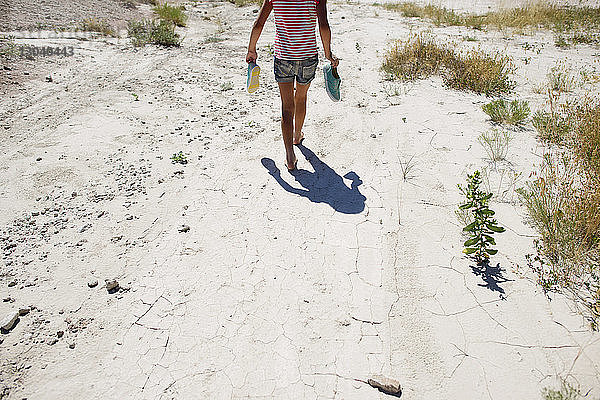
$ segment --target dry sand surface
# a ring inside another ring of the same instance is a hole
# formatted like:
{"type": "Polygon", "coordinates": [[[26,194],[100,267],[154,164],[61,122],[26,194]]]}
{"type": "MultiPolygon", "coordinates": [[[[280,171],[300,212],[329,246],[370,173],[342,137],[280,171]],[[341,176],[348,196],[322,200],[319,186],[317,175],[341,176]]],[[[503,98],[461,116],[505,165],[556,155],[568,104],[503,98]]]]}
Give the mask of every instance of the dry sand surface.
{"type": "MultiPolygon", "coordinates": [[[[363,381],[378,373],[401,382],[404,399],[539,399],[543,387],[556,387],[562,376],[593,398],[600,397],[600,335],[591,331],[569,300],[556,294],[547,299],[524,264],[536,233],[527,225],[513,189],[526,181],[545,151],[531,126],[516,132],[506,161],[494,167],[523,174],[515,185],[491,171],[491,183],[499,194],[492,206],[507,232],[497,236],[499,253],[485,271],[461,255],[461,226],[453,212],[462,200],[456,185],[477,168],[493,170],[476,138],[492,126],[481,109],[486,97],[446,89],[437,77],[391,89],[379,73],[383,52],[392,39],[406,38],[410,31],[431,29],[439,39],[506,52],[517,62],[517,94],[536,109],[544,105],[544,96],[533,91],[559,59],[577,68],[598,66],[598,49],[587,45],[560,51],[550,33],[517,36],[455,28],[439,28],[366,4],[330,3],[334,50],[341,59],[343,102],[330,102],[319,73],[310,90],[304,145],[297,148],[299,170],[294,176],[285,171],[278,92],[267,47],[275,35],[272,18],[260,40],[261,89],[253,95],[245,93],[245,52],[255,7],[239,8],[224,2],[187,3],[190,18],[182,48],[134,47],[125,39],[18,38],[19,43],[75,46],[73,57],[48,57],[15,65],[2,96],[0,140],[0,318],[20,308],[31,308],[10,332],[0,336],[0,399],[388,399],[363,381]],[[412,156],[415,165],[409,180],[402,179],[402,164],[412,156]],[[181,151],[189,157],[186,165],[170,163],[171,154],[181,151]],[[121,287],[109,294],[105,281],[115,279],[121,287]],[[480,42],[461,42],[466,35],[475,36],[480,42]]],[[[134,12],[149,13],[148,5],[134,12]]]]}

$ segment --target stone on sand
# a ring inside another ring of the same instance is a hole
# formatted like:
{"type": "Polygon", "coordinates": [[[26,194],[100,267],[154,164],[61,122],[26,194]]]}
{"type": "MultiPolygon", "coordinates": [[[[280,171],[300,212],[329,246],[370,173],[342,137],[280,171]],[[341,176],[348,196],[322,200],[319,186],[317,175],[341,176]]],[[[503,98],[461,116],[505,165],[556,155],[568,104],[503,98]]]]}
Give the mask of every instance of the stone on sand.
{"type": "Polygon", "coordinates": [[[19,312],[17,311],[11,311],[0,320],[0,328],[4,331],[10,331],[14,326],[19,316],[19,312]]]}
{"type": "Polygon", "coordinates": [[[393,379],[380,375],[376,375],[369,379],[368,380],[368,384],[373,387],[384,393],[396,396],[400,396],[402,394],[402,390],[401,386],[399,382],[393,379]]]}

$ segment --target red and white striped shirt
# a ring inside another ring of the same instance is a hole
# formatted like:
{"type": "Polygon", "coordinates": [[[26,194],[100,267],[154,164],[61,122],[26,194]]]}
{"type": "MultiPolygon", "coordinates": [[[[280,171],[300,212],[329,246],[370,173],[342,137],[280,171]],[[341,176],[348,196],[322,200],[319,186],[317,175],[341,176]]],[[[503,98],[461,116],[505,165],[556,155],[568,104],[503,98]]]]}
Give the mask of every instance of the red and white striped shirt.
{"type": "Polygon", "coordinates": [[[319,0],[270,0],[273,7],[276,29],[276,35],[274,49],[276,58],[287,60],[298,60],[310,58],[318,54],[316,41],[315,28],[317,19],[316,10],[316,6],[319,0]]]}

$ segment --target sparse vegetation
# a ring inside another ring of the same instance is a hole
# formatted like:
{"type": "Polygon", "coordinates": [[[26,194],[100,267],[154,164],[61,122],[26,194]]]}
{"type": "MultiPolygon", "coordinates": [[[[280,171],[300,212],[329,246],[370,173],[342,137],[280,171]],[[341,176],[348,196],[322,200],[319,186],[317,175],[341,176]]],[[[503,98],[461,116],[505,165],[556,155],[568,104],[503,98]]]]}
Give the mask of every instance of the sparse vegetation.
{"type": "Polygon", "coordinates": [[[467,174],[467,186],[465,187],[458,185],[460,191],[466,198],[466,202],[459,206],[459,210],[466,210],[470,211],[473,221],[462,229],[470,236],[468,240],[464,242],[465,250],[464,248],[463,253],[474,256],[478,263],[483,263],[488,260],[490,255],[495,255],[498,251],[489,247],[496,245],[495,239],[491,236],[495,233],[501,233],[506,230],[502,227],[498,226],[497,222],[493,217],[496,213],[488,207],[492,194],[481,190],[481,180],[479,171],[475,171],[472,175],[467,174]]]}
{"type": "Polygon", "coordinates": [[[179,46],[181,43],[181,38],[175,31],[175,27],[172,23],[162,20],[158,22],[153,20],[143,20],[139,21],[130,21],[128,25],[128,35],[135,47],[143,46],[147,44],[153,44],[165,46],[179,46]]]}
{"type": "Polygon", "coordinates": [[[234,4],[239,7],[251,5],[255,5],[259,6],[262,5],[262,0],[227,0],[231,3],[234,4]]]}
{"type": "Polygon", "coordinates": [[[16,45],[12,36],[0,35],[0,59],[10,59],[16,57],[18,53],[17,45],[16,45]]]}
{"type": "Polygon", "coordinates": [[[233,83],[228,81],[229,82],[223,82],[225,83],[221,84],[220,88],[222,92],[230,90],[232,90],[234,86],[233,87],[233,83]]]}
{"type": "Polygon", "coordinates": [[[524,124],[529,116],[531,111],[527,101],[512,100],[510,103],[503,99],[498,99],[482,106],[483,111],[488,115],[493,122],[500,123],[504,123],[518,126],[524,124]]]}
{"type": "Polygon", "coordinates": [[[563,379],[562,378],[559,390],[544,388],[542,391],[543,400],[577,400],[583,397],[582,396],[580,390],[571,385],[570,383],[563,379]]]}
{"type": "Polygon", "coordinates": [[[518,191],[523,203],[528,211],[530,222],[540,234],[541,240],[536,243],[537,255],[529,260],[529,264],[537,274],[539,283],[547,290],[568,290],[584,308],[593,328],[597,328],[600,320],[600,99],[586,98],[558,106],[554,104],[556,98],[551,96],[551,112],[539,112],[534,118],[534,123],[542,139],[561,144],[562,148],[545,156],[538,177],[518,191]]]}
{"type": "Polygon", "coordinates": [[[478,138],[479,143],[483,146],[490,160],[494,162],[505,160],[506,156],[508,153],[509,145],[512,139],[512,135],[508,131],[497,129],[491,129],[493,130],[481,134],[478,138]]]}
{"type": "Polygon", "coordinates": [[[110,36],[114,37],[117,35],[113,27],[106,21],[101,19],[92,18],[88,18],[83,20],[80,24],[80,29],[83,31],[97,32],[102,34],[106,36],[110,36]]]}
{"type": "Polygon", "coordinates": [[[173,164],[179,163],[180,164],[184,165],[188,163],[188,160],[186,155],[181,151],[177,152],[179,153],[174,153],[170,158],[173,164]]]}
{"type": "Polygon", "coordinates": [[[399,161],[402,175],[404,181],[406,181],[412,178],[413,177],[412,173],[415,166],[417,162],[413,161],[415,156],[414,155],[409,158],[402,160],[399,161]]]}
{"type": "Polygon", "coordinates": [[[162,20],[170,22],[178,26],[182,27],[186,26],[187,21],[188,17],[185,13],[185,8],[182,6],[175,6],[168,4],[168,2],[155,6],[153,10],[158,16],[162,20]]]}
{"type": "Polygon", "coordinates": [[[560,63],[551,68],[551,69],[547,76],[548,79],[549,89],[559,92],[571,92],[575,87],[577,83],[577,77],[574,73],[571,67],[562,63],[560,63]]]}
{"type": "Polygon", "coordinates": [[[389,10],[397,11],[408,17],[417,17],[430,20],[437,25],[459,25],[479,29],[490,27],[498,29],[507,28],[513,28],[521,30],[528,29],[549,29],[557,32],[574,31],[584,31],[600,27],[600,7],[585,7],[563,6],[540,1],[536,3],[531,3],[522,7],[498,10],[481,15],[469,14],[459,14],[452,10],[432,5],[423,6],[410,2],[381,4],[381,6],[389,10]]]}
{"type": "Polygon", "coordinates": [[[448,87],[460,90],[469,90],[488,96],[510,92],[514,89],[515,85],[510,76],[515,70],[511,59],[498,53],[488,54],[478,49],[460,53],[453,50],[451,45],[440,45],[432,38],[426,35],[412,35],[406,42],[398,42],[387,52],[381,69],[395,79],[412,80],[428,77],[439,73],[448,87]]]}

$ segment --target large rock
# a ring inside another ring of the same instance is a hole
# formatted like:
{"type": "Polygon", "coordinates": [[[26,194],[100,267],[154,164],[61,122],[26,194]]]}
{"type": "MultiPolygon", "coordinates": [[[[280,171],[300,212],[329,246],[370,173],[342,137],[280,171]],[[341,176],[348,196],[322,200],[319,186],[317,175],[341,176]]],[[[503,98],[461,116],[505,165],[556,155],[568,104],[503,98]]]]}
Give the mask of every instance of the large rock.
{"type": "Polygon", "coordinates": [[[19,312],[17,311],[12,311],[0,320],[0,328],[4,331],[9,331],[14,327],[16,322],[17,322],[19,316],[19,312]]]}
{"type": "Polygon", "coordinates": [[[400,383],[393,379],[380,375],[376,375],[369,379],[368,380],[368,384],[373,387],[384,393],[398,397],[400,397],[402,393],[402,389],[400,383]]]}

